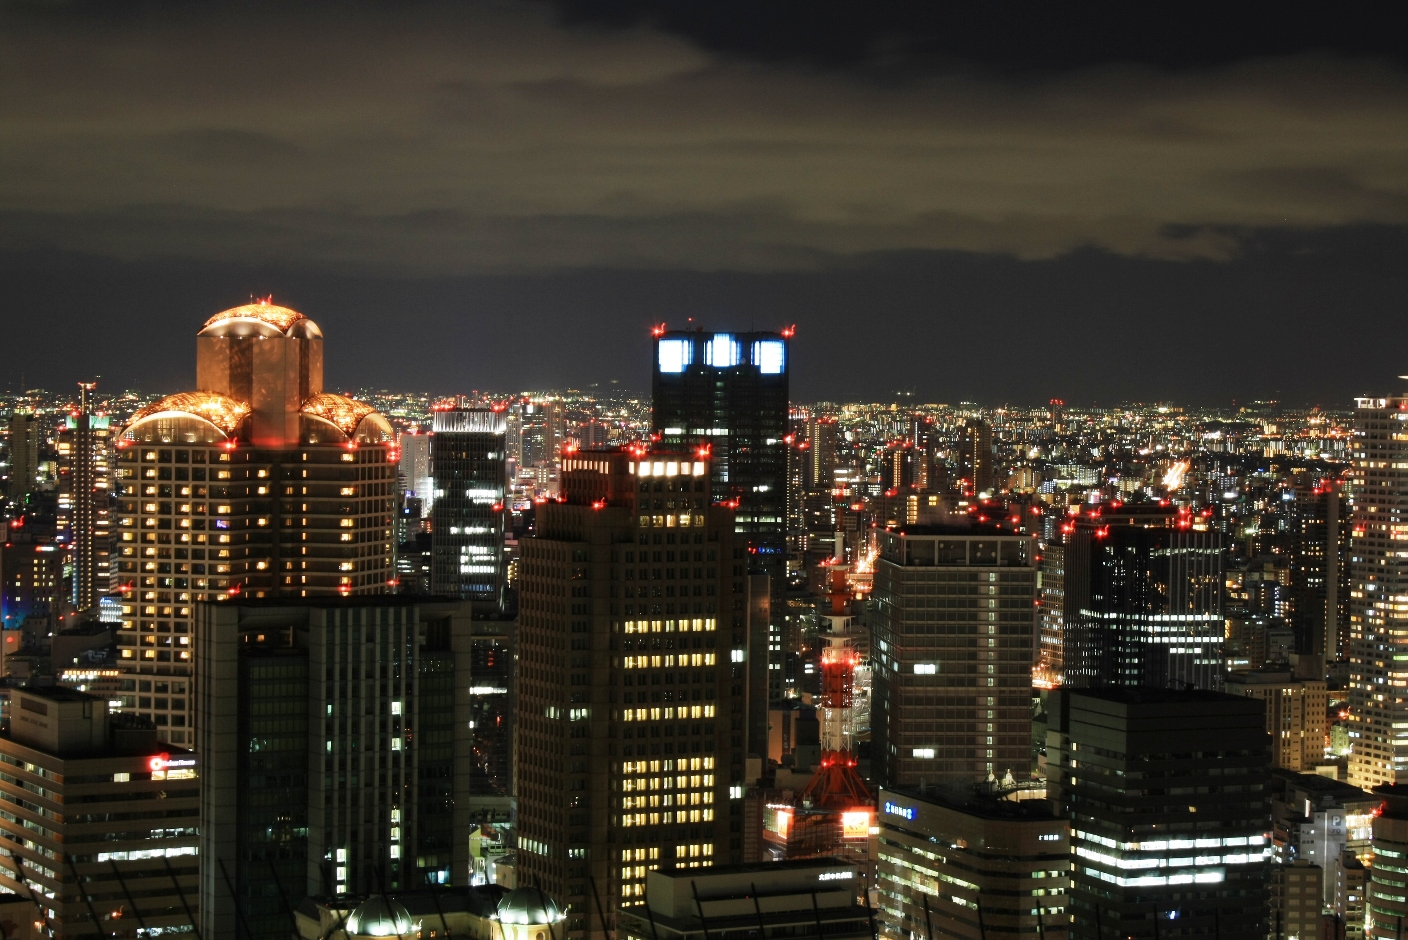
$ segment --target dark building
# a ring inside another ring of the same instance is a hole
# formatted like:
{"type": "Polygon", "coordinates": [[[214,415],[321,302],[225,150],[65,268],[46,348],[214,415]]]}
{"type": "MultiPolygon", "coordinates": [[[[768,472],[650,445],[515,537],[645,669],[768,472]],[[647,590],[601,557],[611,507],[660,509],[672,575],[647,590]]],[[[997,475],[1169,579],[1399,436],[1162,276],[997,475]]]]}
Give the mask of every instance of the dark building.
{"type": "Polygon", "coordinates": [[[1349,659],[1349,625],[1348,606],[1350,597],[1349,558],[1351,512],[1338,477],[1326,474],[1295,488],[1291,513],[1290,572],[1292,607],[1299,649],[1322,657],[1326,663],[1349,659]]]}
{"type": "Polygon", "coordinates": [[[964,422],[959,443],[960,465],[959,470],[965,485],[965,491],[973,495],[992,493],[994,485],[994,462],[992,425],[982,419],[972,418],[964,422]]]}
{"type": "Polygon", "coordinates": [[[563,502],[548,502],[539,511],[536,536],[521,543],[516,732],[519,828],[517,874],[520,883],[538,885],[567,905],[566,937],[602,936],[597,899],[610,917],[616,906],[644,904],[646,871],[660,866],[725,864],[742,859],[749,636],[746,542],[735,534],[732,508],[711,503],[707,460],[694,454],[583,451],[562,458],[563,502]]]}
{"type": "Polygon", "coordinates": [[[13,503],[21,503],[26,495],[36,487],[40,453],[45,444],[43,427],[37,415],[32,413],[14,412],[8,421],[8,474],[6,480],[6,494],[13,503]]]}
{"type": "Polygon", "coordinates": [[[1075,516],[1066,540],[1065,563],[1064,668],[1065,684],[1076,687],[1118,686],[1220,688],[1224,670],[1223,651],[1225,627],[1223,608],[1225,557],[1223,536],[1202,517],[1166,506],[1113,506],[1075,516]]]}
{"type": "Polygon", "coordinates": [[[203,790],[201,807],[202,937],[236,938],[236,923],[255,937],[287,933],[289,913],[283,904],[310,895],[386,892],[428,884],[467,884],[470,763],[469,696],[470,625],[468,605],[460,601],[388,597],[201,604],[197,612],[197,749],[211,785],[203,790]]]}
{"type": "Polygon", "coordinates": [[[968,527],[917,526],[881,534],[872,592],[872,764],[878,782],[889,787],[915,786],[943,778],[967,783],[1012,774],[1015,782],[1027,778],[1030,767],[1032,649],[1036,627],[1036,541],[992,525],[968,527]]]}
{"type": "Polygon", "coordinates": [[[736,531],[745,538],[750,566],[770,576],[771,614],[775,631],[780,631],[785,612],[787,481],[788,468],[790,333],[715,333],[672,331],[657,334],[655,351],[652,430],[664,449],[706,448],[712,499],[734,503],[736,531]]]}
{"type": "Polygon", "coordinates": [[[1111,688],[1098,690],[1055,690],[1049,695],[1048,792],[1055,811],[1070,821],[1072,858],[1071,937],[1086,940],[1114,937],[1150,940],[1163,936],[1263,938],[1267,931],[1270,806],[1270,745],[1260,701],[1215,692],[1111,688]]]}
{"type": "Polygon", "coordinates": [[[504,602],[505,580],[504,540],[507,484],[506,421],[502,412],[489,409],[453,409],[434,412],[430,461],[435,490],[431,516],[432,555],[431,586],[435,595],[462,597],[500,608],[504,602]]]}

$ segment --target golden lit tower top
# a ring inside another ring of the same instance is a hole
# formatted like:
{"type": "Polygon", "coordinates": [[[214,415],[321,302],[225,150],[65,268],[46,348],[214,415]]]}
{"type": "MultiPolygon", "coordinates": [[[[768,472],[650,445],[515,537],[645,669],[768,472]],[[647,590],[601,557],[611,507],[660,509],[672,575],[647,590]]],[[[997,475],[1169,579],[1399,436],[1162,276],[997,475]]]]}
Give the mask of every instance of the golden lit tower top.
{"type": "Polygon", "coordinates": [[[296,311],[270,303],[267,299],[227,310],[210,318],[197,335],[197,386],[203,391],[216,393],[252,405],[250,438],[256,446],[283,448],[295,446],[300,437],[300,410],[304,401],[323,392],[323,362],[322,333],[314,322],[296,311]]]}

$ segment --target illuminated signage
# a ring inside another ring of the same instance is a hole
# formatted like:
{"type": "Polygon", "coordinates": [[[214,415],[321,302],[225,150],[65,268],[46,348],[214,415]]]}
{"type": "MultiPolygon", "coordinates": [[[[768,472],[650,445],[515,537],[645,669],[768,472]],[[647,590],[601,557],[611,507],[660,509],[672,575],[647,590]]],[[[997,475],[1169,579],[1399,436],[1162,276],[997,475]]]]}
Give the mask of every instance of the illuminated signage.
{"type": "Polygon", "coordinates": [[[160,772],[168,769],[191,768],[195,767],[195,760],[191,758],[171,759],[169,754],[164,753],[150,757],[148,761],[148,767],[153,772],[160,772]]]}
{"type": "Polygon", "coordinates": [[[916,813],[915,808],[903,806],[887,801],[883,805],[883,809],[885,813],[902,817],[908,820],[914,820],[916,813]]]}
{"type": "Polygon", "coordinates": [[[706,363],[715,368],[728,368],[738,365],[741,358],[740,345],[731,334],[716,334],[705,344],[706,363]]]}
{"type": "Polygon", "coordinates": [[[672,339],[660,339],[657,344],[658,367],[661,373],[682,373],[692,360],[692,341],[688,339],[672,339]]]}
{"type": "Polygon", "coordinates": [[[833,872],[823,872],[818,875],[818,881],[826,881],[849,880],[854,878],[855,874],[853,871],[835,871],[833,872]]]}
{"type": "Polygon", "coordinates": [[[753,342],[752,349],[752,361],[759,369],[762,374],[783,374],[785,366],[785,344],[779,340],[762,340],[753,342]]]}
{"type": "Polygon", "coordinates": [[[844,839],[867,838],[869,834],[871,814],[867,811],[851,811],[842,813],[842,834],[844,839]]]}

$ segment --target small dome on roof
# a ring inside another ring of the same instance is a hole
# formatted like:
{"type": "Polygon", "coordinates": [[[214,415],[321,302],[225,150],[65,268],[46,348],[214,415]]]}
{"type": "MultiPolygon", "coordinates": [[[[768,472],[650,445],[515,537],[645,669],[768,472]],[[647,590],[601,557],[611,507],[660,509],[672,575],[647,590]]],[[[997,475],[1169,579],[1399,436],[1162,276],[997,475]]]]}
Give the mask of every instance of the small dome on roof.
{"type": "Polygon", "coordinates": [[[308,338],[321,338],[321,332],[315,323],[299,312],[286,307],[275,305],[266,298],[254,303],[238,306],[218,313],[207,320],[198,335],[251,335],[255,334],[297,336],[308,338]]]}
{"type": "Polygon", "coordinates": [[[500,923],[529,925],[557,923],[563,916],[556,902],[544,892],[537,888],[523,887],[509,891],[499,902],[497,913],[500,923]]]}
{"type": "Polygon", "coordinates": [[[378,894],[369,896],[355,908],[346,920],[346,932],[349,936],[370,937],[414,936],[417,928],[405,907],[393,899],[378,894]]]}
{"type": "Polygon", "coordinates": [[[251,410],[250,404],[214,392],[199,391],[179,393],[167,396],[138,410],[129,423],[129,431],[141,421],[158,416],[189,415],[210,423],[226,435],[232,434],[251,410]]]}

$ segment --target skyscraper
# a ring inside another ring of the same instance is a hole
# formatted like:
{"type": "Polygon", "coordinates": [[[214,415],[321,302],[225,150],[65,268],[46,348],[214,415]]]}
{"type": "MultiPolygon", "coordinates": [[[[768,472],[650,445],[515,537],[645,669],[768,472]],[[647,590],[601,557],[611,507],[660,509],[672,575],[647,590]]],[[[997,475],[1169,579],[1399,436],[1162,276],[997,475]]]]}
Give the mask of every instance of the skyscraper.
{"type": "Polygon", "coordinates": [[[917,526],[882,534],[874,575],[871,662],[873,670],[872,759],[876,779],[886,787],[910,787],[942,779],[975,783],[988,777],[1025,779],[1030,768],[1032,644],[1036,626],[1036,544],[1033,538],[990,526],[967,527],[917,526]]]}
{"type": "Polygon", "coordinates": [[[992,493],[994,485],[994,461],[992,425],[979,418],[969,418],[962,425],[960,443],[960,473],[971,495],[992,493]]]}
{"type": "Polygon", "coordinates": [[[1408,591],[1408,557],[1400,547],[1408,517],[1408,484],[1398,467],[1408,461],[1408,396],[1356,399],[1353,480],[1354,500],[1350,565],[1350,650],[1351,754],[1349,762],[1349,782],[1364,789],[1399,783],[1408,768],[1408,606],[1400,600],[1408,591]]]}
{"type": "Polygon", "coordinates": [[[505,443],[506,422],[502,412],[489,409],[453,409],[434,412],[430,466],[436,498],[432,510],[432,594],[468,598],[499,609],[503,605],[505,585],[504,535],[506,514],[507,470],[505,443]]]}
{"type": "Polygon", "coordinates": [[[712,503],[707,460],[695,453],[580,452],[563,458],[563,498],[539,508],[537,535],[521,545],[517,736],[519,832],[518,879],[536,885],[568,904],[567,937],[601,937],[598,900],[609,918],[617,904],[643,904],[646,870],[673,863],[711,865],[741,860],[749,632],[744,541],[735,536],[732,509],[712,503]]]}
{"type": "Polygon", "coordinates": [[[79,611],[96,607],[99,595],[109,590],[111,551],[111,498],[112,442],[108,416],[93,414],[90,399],[95,383],[80,383],[79,404],[67,417],[58,439],[59,478],[58,521],[61,538],[67,542],[71,561],[71,600],[79,611]]]}
{"type": "Polygon", "coordinates": [[[1099,690],[1056,690],[1049,696],[1048,791],[1056,813],[1070,820],[1073,873],[1070,901],[1072,940],[1118,937],[1154,940],[1162,936],[1251,938],[1266,936],[1267,880],[1270,855],[1270,750],[1260,701],[1213,692],[1112,688],[1099,690]]]}
{"type": "Polygon", "coordinates": [[[470,616],[466,603],[393,596],[334,598],[244,600],[198,606],[198,752],[209,785],[201,795],[201,936],[213,939],[276,935],[287,931],[289,912],[280,897],[357,893],[383,893],[428,885],[469,883],[469,765],[472,759],[469,723],[470,616]]]}
{"type": "Polygon", "coordinates": [[[399,435],[398,444],[400,451],[399,474],[404,491],[420,499],[424,511],[430,509],[434,499],[434,488],[431,470],[431,436],[413,431],[399,435]]]}
{"type": "Polygon", "coordinates": [[[117,638],[123,675],[122,709],[150,716],[168,740],[189,746],[193,618],[196,603],[241,597],[289,597],[383,593],[393,590],[392,517],[395,501],[397,455],[389,422],[368,405],[323,390],[322,333],[311,320],[290,309],[260,301],[211,316],[197,335],[197,380],[201,390],[170,395],[138,411],[117,441],[118,560],[123,622],[117,638]]]}
{"type": "Polygon", "coordinates": [[[8,432],[9,467],[5,493],[13,501],[22,500],[36,485],[40,451],[44,442],[42,425],[34,413],[14,412],[9,419],[8,432]]]}
{"type": "Polygon", "coordinates": [[[806,429],[806,438],[809,444],[806,486],[807,491],[829,493],[835,485],[834,473],[838,464],[838,424],[835,417],[826,415],[812,415],[807,418],[806,429]]]}
{"type": "Polygon", "coordinates": [[[773,631],[779,641],[785,615],[787,458],[789,423],[790,333],[714,333],[659,330],[656,335],[654,368],[652,430],[663,448],[708,448],[712,499],[734,503],[736,532],[744,537],[751,567],[769,575],[773,631]]]}
{"type": "Polygon", "coordinates": [[[1293,614],[1302,648],[1322,657],[1326,663],[1349,659],[1349,619],[1348,614],[1350,567],[1348,563],[1351,534],[1349,505],[1340,479],[1333,474],[1322,474],[1318,478],[1305,480],[1295,488],[1291,515],[1290,573],[1293,614]]]}
{"type": "Polygon", "coordinates": [[[1064,671],[1066,684],[1076,687],[1122,686],[1220,688],[1224,671],[1223,652],[1225,626],[1222,603],[1225,560],[1223,536],[1202,516],[1165,506],[1115,506],[1086,512],[1076,517],[1066,540],[1065,560],[1064,671]]]}

